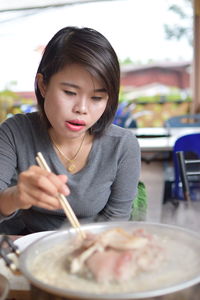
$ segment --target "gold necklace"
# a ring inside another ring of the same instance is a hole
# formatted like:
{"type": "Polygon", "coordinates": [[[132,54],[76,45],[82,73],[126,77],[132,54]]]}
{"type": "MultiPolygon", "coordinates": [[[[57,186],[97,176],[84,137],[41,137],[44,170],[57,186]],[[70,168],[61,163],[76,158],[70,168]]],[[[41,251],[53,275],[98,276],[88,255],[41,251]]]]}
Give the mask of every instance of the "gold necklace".
{"type": "Polygon", "coordinates": [[[74,162],[76,159],[82,147],[86,134],[85,134],[83,138],[77,151],[72,159],[69,159],[62,151],[58,146],[52,137],[51,138],[51,139],[53,143],[53,144],[58,151],[62,156],[68,163],[69,164],[67,168],[67,170],[71,173],[72,173],[76,170],[76,166],[74,162]]]}

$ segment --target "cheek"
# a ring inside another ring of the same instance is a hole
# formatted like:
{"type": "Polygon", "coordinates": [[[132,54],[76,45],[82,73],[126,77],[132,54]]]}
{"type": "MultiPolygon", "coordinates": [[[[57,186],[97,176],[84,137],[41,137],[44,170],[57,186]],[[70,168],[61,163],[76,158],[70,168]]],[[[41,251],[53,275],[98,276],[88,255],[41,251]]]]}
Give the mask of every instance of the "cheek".
{"type": "Polygon", "coordinates": [[[102,108],[102,115],[104,113],[107,108],[108,102],[108,101],[107,99],[104,103],[103,107],[102,108]]]}
{"type": "Polygon", "coordinates": [[[61,109],[63,104],[62,103],[62,98],[58,92],[52,91],[51,93],[51,91],[47,93],[45,98],[44,105],[45,110],[49,111],[53,110],[54,112],[59,110],[60,109],[61,109]]]}
{"type": "Polygon", "coordinates": [[[51,120],[56,115],[57,115],[58,110],[59,108],[54,99],[53,95],[49,96],[51,95],[46,95],[44,102],[44,110],[48,119],[51,120]]]}
{"type": "Polygon", "coordinates": [[[97,118],[100,118],[106,109],[107,103],[103,103],[99,105],[94,111],[95,111],[95,115],[99,117],[97,118]]]}
{"type": "Polygon", "coordinates": [[[48,97],[46,97],[44,101],[44,109],[46,113],[52,110],[51,109],[51,108],[53,105],[48,97]]]}
{"type": "Polygon", "coordinates": [[[44,109],[46,116],[50,122],[51,123],[52,116],[51,111],[52,111],[51,106],[48,102],[47,98],[46,100],[45,98],[44,105],[44,109]]]}

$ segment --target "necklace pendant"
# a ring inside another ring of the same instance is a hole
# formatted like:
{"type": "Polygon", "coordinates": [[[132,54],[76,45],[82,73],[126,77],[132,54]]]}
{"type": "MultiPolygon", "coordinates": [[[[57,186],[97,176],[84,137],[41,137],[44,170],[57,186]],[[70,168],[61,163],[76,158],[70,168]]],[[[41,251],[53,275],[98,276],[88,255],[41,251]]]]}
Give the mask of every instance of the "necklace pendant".
{"type": "Polygon", "coordinates": [[[67,169],[68,169],[68,171],[72,173],[73,172],[75,171],[76,167],[74,163],[70,163],[67,169]]]}

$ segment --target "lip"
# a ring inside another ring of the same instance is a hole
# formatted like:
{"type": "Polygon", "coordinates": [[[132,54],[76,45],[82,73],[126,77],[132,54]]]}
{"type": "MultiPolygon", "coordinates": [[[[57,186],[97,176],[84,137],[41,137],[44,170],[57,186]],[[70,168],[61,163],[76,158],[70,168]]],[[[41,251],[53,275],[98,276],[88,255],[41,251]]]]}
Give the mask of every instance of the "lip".
{"type": "Polygon", "coordinates": [[[69,120],[65,122],[67,122],[80,125],[85,126],[86,125],[85,121],[77,119],[73,119],[75,120],[69,120]]]}
{"type": "Polygon", "coordinates": [[[70,121],[65,121],[65,127],[72,131],[79,131],[83,129],[85,127],[86,123],[82,120],[68,120],[70,121]]]}

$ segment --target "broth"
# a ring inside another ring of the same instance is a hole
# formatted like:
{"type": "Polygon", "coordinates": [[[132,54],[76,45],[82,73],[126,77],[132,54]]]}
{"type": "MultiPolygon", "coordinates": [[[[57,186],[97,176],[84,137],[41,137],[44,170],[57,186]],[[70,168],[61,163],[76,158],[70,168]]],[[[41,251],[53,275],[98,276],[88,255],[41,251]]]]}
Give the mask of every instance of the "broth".
{"type": "Polygon", "coordinates": [[[192,279],[199,275],[200,265],[199,246],[199,242],[191,244],[191,240],[188,234],[188,241],[185,233],[177,235],[173,233],[174,234],[165,234],[156,232],[156,237],[161,247],[165,249],[166,253],[166,257],[158,269],[151,271],[138,273],[134,278],[120,283],[98,283],[92,280],[82,278],[76,275],[73,275],[68,272],[67,258],[73,247],[69,246],[69,242],[63,242],[44,251],[32,259],[29,269],[33,276],[42,282],[55,287],[76,292],[92,293],[99,294],[104,293],[108,294],[119,293],[131,293],[144,292],[171,287],[192,279]]]}

